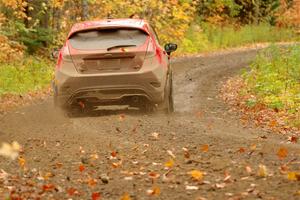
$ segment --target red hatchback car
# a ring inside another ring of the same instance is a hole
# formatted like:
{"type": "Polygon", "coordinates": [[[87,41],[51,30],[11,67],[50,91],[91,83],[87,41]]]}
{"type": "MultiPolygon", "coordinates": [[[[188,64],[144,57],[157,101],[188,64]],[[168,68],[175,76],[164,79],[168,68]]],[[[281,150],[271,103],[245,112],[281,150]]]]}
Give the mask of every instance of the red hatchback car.
{"type": "Polygon", "coordinates": [[[173,103],[172,88],[172,69],[170,65],[170,53],[177,49],[177,44],[169,43],[162,48],[159,43],[158,37],[152,27],[145,20],[137,19],[108,19],[106,20],[85,22],[79,23],[74,25],[71,30],[64,45],[59,53],[55,73],[55,78],[53,82],[54,98],[55,105],[69,110],[71,109],[92,110],[103,105],[127,105],[144,109],[151,109],[155,107],[160,107],[169,113],[174,111],[173,103]]]}

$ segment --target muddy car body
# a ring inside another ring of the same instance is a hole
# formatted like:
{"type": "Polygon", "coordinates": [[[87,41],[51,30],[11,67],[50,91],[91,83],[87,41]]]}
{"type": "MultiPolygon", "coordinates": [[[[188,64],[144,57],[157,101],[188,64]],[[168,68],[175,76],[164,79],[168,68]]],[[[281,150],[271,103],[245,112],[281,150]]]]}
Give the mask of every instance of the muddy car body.
{"type": "Polygon", "coordinates": [[[166,44],[164,49],[160,45],[156,33],[146,21],[138,19],[110,19],[106,20],[78,23],[74,25],[69,34],[64,46],[59,53],[55,73],[55,78],[53,82],[54,97],[54,101],[57,106],[68,109],[79,105],[81,108],[92,109],[100,105],[126,104],[132,106],[146,107],[156,105],[161,105],[169,112],[173,112],[172,81],[172,70],[169,61],[171,52],[178,47],[174,44],[166,44]]]}

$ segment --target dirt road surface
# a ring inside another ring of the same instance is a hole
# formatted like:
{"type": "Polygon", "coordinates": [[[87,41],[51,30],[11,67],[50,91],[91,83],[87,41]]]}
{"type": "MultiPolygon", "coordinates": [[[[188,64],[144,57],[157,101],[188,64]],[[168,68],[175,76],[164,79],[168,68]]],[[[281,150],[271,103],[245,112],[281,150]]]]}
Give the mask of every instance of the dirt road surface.
{"type": "Polygon", "coordinates": [[[83,116],[69,118],[54,110],[52,98],[11,112],[0,117],[0,141],[12,142],[17,140],[24,148],[22,155],[25,160],[25,173],[16,161],[10,161],[0,156],[0,168],[10,174],[10,179],[5,181],[0,179],[0,192],[3,198],[10,191],[16,195],[21,193],[24,199],[33,199],[38,196],[42,199],[101,199],[122,199],[153,199],[191,200],[212,199],[275,199],[286,200],[299,199],[300,182],[289,180],[286,173],[300,170],[300,145],[287,143],[287,137],[253,128],[245,128],[240,122],[237,114],[228,112],[228,108],[218,97],[218,90],[222,82],[237,73],[254,59],[257,50],[244,51],[174,59],[174,83],[175,113],[169,116],[162,113],[143,114],[133,110],[102,110],[83,116]],[[280,147],[288,152],[280,158],[277,154],[280,147]]]}

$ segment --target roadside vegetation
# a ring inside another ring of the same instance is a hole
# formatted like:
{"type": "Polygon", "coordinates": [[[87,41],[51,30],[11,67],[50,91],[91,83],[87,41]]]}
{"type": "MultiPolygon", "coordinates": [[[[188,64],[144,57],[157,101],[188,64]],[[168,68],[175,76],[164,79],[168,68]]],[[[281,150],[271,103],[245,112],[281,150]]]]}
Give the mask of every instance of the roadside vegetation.
{"type": "Polygon", "coordinates": [[[0,91],[0,95],[9,94],[24,94],[31,91],[35,91],[44,89],[48,87],[52,77],[53,71],[53,63],[45,59],[37,58],[32,56],[28,56],[21,61],[17,62],[2,63],[0,67],[0,84],[1,86],[0,91]]]}
{"type": "Polygon", "coordinates": [[[182,41],[178,52],[179,55],[188,54],[195,54],[201,52],[217,51],[217,50],[237,47],[246,46],[259,43],[267,43],[284,42],[299,41],[299,37],[292,28],[280,28],[263,23],[258,25],[245,25],[240,27],[236,27],[233,25],[228,25],[224,27],[220,27],[215,25],[209,24],[195,24],[191,25],[187,31],[185,36],[182,41]]]}
{"type": "Polygon", "coordinates": [[[300,52],[300,46],[296,45],[287,47],[281,47],[273,45],[260,53],[250,67],[250,70],[245,70],[242,75],[228,80],[223,88],[222,95],[225,101],[242,111],[244,121],[251,120],[255,122],[255,124],[280,132],[285,133],[288,131],[300,130],[300,84],[299,80],[300,74],[300,60],[299,56],[300,52]]]}

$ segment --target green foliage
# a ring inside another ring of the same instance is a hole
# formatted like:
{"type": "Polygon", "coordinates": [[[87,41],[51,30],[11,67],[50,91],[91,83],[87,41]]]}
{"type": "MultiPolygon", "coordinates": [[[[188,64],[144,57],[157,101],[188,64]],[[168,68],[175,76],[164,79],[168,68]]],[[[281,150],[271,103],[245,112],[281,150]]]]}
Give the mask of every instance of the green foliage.
{"type": "Polygon", "coordinates": [[[212,50],[213,48],[211,45],[210,41],[209,41],[207,36],[200,27],[201,26],[193,25],[188,29],[184,38],[181,43],[180,42],[179,48],[177,53],[181,54],[198,53],[200,52],[212,50]]]}
{"type": "Polygon", "coordinates": [[[179,46],[179,53],[196,53],[226,48],[236,47],[255,43],[264,42],[294,41],[299,39],[292,29],[280,29],[273,26],[267,24],[253,25],[247,25],[237,28],[233,26],[228,25],[223,27],[213,25],[205,23],[202,23],[201,27],[198,25],[192,25],[186,33],[185,37],[182,42],[179,46]]]}
{"type": "Polygon", "coordinates": [[[206,24],[204,27],[204,31],[207,36],[209,40],[215,47],[219,48],[234,47],[247,44],[263,42],[289,41],[297,38],[296,37],[292,29],[281,29],[271,26],[267,24],[253,25],[247,25],[237,28],[233,26],[227,26],[223,27],[213,26],[206,24]]]}
{"type": "Polygon", "coordinates": [[[291,47],[282,48],[275,46],[270,47],[264,51],[257,57],[255,61],[251,66],[250,72],[245,72],[243,75],[247,85],[247,90],[253,93],[257,96],[259,102],[265,104],[270,107],[276,109],[285,109],[295,113],[300,106],[300,45],[295,45],[291,47]]]}
{"type": "Polygon", "coordinates": [[[29,57],[25,59],[20,63],[4,63],[0,65],[0,95],[7,94],[7,93],[12,94],[20,94],[25,93],[31,91],[43,89],[45,87],[49,86],[52,77],[53,71],[53,63],[45,60],[39,59],[33,57],[29,57]]]}
{"type": "Polygon", "coordinates": [[[27,52],[31,54],[34,53],[47,45],[52,43],[52,39],[53,39],[51,30],[42,27],[32,28],[27,28],[23,22],[19,21],[9,21],[7,25],[3,27],[0,33],[6,36],[11,40],[13,41],[14,40],[26,46],[27,52]]]}

